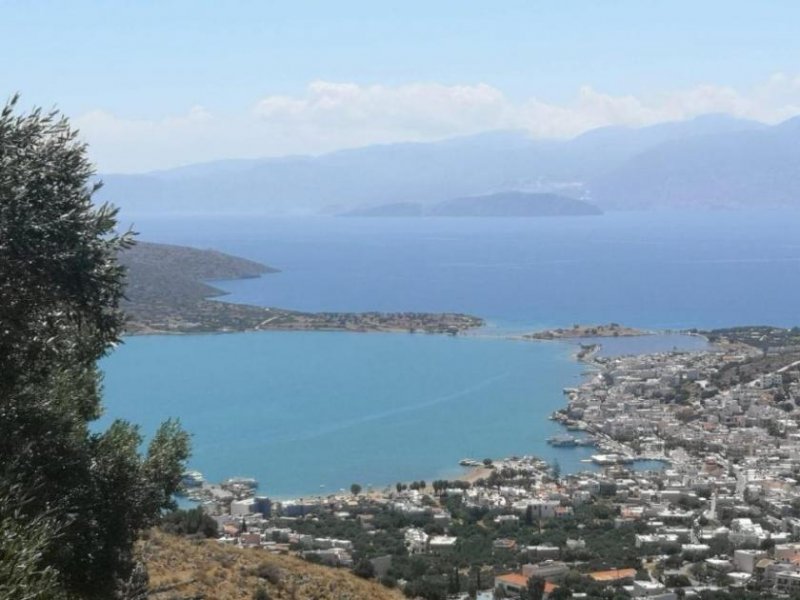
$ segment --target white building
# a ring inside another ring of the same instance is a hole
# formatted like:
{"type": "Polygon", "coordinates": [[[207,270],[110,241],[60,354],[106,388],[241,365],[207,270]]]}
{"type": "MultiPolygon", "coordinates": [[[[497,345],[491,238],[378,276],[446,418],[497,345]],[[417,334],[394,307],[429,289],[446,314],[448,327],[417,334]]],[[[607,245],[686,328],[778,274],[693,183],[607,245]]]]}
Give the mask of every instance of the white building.
{"type": "Polygon", "coordinates": [[[776,574],[776,578],[775,587],[777,591],[784,593],[791,593],[800,591],[800,573],[796,572],[783,572],[776,574]]]}
{"type": "Polygon", "coordinates": [[[739,549],[734,552],[733,562],[735,570],[751,574],[754,572],[756,563],[761,559],[767,556],[766,551],[751,549],[739,549]]]}
{"type": "Polygon", "coordinates": [[[409,554],[421,554],[426,552],[429,536],[421,529],[411,527],[405,531],[405,544],[409,554]]]}
{"type": "Polygon", "coordinates": [[[440,553],[453,551],[457,542],[457,537],[447,536],[434,536],[429,539],[428,546],[430,551],[440,553]]]}
{"type": "Polygon", "coordinates": [[[252,514],[256,512],[256,505],[257,501],[254,497],[239,500],[235,500],[230,503],[230,515],[236,517],[243,517],[252,514]]]}
{"type": "Polygon", "coordinates": [[[632,588],[633,588],[632,595],[633,598],[645,598],[663,600],[675,600],[676,596],[673,592],[668,592],[663,584],[653,581],[634,581],[632,588]]]}
{"type": "Polygon", "coordinates": [[[767,539],[768,535],[759,524],[753,523],[751,519],[747,518],[737,518],[732,520],[731,525],[731,530],[729,534],[729,541],[736,547],[749,547],[753,548],[760,547],[761,542],[767,539]]]}

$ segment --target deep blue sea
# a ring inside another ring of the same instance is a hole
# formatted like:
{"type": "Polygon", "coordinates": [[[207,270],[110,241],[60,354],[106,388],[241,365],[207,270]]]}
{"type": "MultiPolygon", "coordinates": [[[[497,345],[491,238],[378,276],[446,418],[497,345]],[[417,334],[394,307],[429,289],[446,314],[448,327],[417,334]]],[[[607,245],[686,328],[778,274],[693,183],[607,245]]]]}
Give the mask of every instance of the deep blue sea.
{"type": "MultiPolygon", "coordinates": [[[[669,329],[763,323],[788,326],[800,323],[800,212],[717,212],[709,213],[616,213],[599,217],[551,219],[465,219],[223,218],[134,219],[143,240],[213,248],[276,266],[282,272],[257,279],[218,283],[230,294],[226,300],[305,310],[462,311],[485,317],[491,324],[480,335],[457,338],[400,334],[264,333],[130,338],[104,362],[107,413],[100,425],[118,417],[141,423],[146,434],[167,416],[178,416],[195,437],[192,465],[213,481],[237,474],[258,477],[262,492],[279,497],[336,491],[355,482],[380,486],[400,480],[441,477],[458,472],[458,459],[533,453],[559,462],[564,472],[580,469],[589,450],[553,449],[544,440],[560,430],[546,417],[563,403],[562,388],[579,384],[582,367],[570,359],[575,347],[565,343],[526,343],[501,339],[503,334],[543,327],[614,321],[638,327],[669,329]]],[[[680,335],[607,341],[606,354],[702,347],[702,340],[680,335]]]]}

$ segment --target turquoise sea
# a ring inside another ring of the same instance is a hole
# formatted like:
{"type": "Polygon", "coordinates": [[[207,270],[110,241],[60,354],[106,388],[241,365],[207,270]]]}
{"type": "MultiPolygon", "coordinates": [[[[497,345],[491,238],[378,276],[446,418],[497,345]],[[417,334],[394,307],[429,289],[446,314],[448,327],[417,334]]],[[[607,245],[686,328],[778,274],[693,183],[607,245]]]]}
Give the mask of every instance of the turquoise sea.
{"type": "Polygon", "coordinates": [[[545,417],[562,403],[561,387],[577,383],[581,368],[570,359],[570,349],[562,345],[420,335],[283,332],[187,336],[152,336],[132,338],[105,362],[107,402],[114,414],[140,423],[149,431],[168,415],[178,415],[194,436],[195,453],[191,463],[213,481],[237,474],[258,477],[264,491],[281,496],[340,490],[355,482],[378,485],[421,478],[431,479],[459,472],[458,459],[494,457],[523,452],[556,455],[565,468],[577,468],[580,453],[569,451],[551,452],[544,440],[559,429],[545,417]]]}
{"type": "MultiPolygon", "coordinates": [[[[309,310],[458,310],[486,317],[491,325],[480,335],[455,338],[415,334],[265,333],[130,338],[104,361],[107,412],[99,426],[121,417],[141,424],[149,434],[163,418],[178,416],[193,434],[194,454],[190,464],[214,481],[237,474],[258,478],[262,492],[278,497],[326,493],[357,483],[379,487],[399,481],[445,477],[459,472],[458,459],[533,454],[558,461],[564,471],[580,470],[590,449],[552,449],[544,440],[562,430],[546,417],[563,404],[562,387],[578,385],[583,367],[570,358],[576,347],[566,343],[536,343],[505,340],[501,335],[537,327],[613,321],[648,328],[710,327],[748,323],[796,324],[800,293],[800,220],[797,213],[622,214],[582,219],[240,219],[134,219],[142,239],[220,249],[279,267],[283,272],[258,279],[221,283],[230,300],[309,310]]],[[[703,339],[683,335],[607,340],[603,352],[613,354],[703,347],[703,339]]]]}

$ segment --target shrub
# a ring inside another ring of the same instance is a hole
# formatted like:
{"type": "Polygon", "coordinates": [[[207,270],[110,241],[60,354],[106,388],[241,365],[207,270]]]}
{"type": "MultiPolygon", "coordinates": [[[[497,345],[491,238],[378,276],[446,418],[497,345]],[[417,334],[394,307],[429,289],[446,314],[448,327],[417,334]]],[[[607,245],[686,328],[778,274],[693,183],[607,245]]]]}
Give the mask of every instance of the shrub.
{"type": "Polygon", "coordinates": [[[275,565],[268,563],[263,563],[257,567],[256,572],[257,577],[265,580],[274,585],[279,585],[283,578],[283,573],[281,569],[275,565]]]}

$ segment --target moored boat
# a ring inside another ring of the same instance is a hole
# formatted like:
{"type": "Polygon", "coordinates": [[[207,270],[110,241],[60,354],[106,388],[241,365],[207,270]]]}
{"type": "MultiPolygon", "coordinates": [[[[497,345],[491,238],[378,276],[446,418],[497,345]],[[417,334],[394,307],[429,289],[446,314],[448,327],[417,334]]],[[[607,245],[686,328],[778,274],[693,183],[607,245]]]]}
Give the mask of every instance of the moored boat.
{"type": "Polygon", "coordinates": [[[201,472],[194,470],[183,472],[182,477],[182,483],[184,487],[189,488],[201,487],[205,481],[203,476],[201,472]]]}
{"type": "Polygon", "coordinates": [[[548,444],[555,447],[573,447],[578,445],[578,441],[575,437],[568,435],[557,435],[547,439],[548,444]]]}

